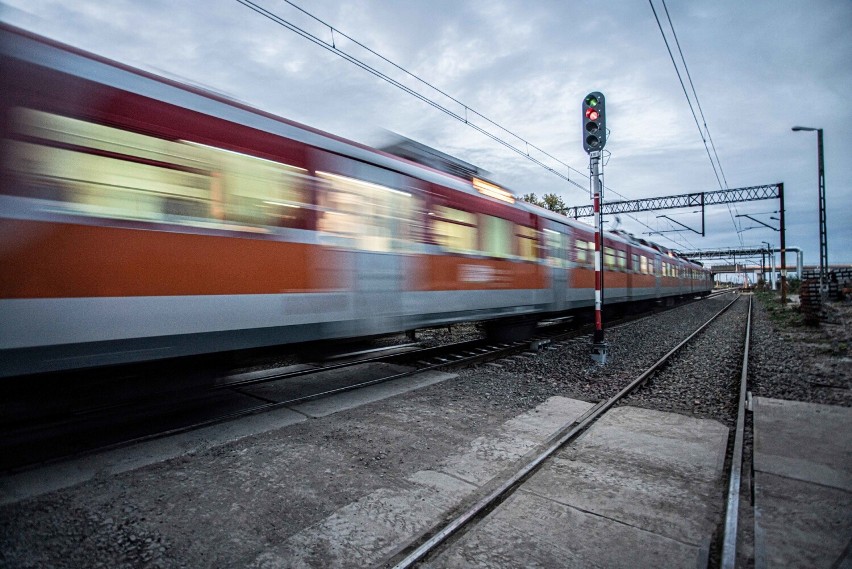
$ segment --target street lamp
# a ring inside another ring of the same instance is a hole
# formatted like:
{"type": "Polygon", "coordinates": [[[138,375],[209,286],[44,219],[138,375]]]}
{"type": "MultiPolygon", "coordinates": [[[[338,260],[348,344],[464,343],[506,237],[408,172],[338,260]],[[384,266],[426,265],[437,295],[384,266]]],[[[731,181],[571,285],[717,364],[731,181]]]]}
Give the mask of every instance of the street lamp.
{"type": "Polygon", "coordinates": [[[817,131],[818,155],[818,173],[819,195],[819,221],[820,243],[820,290],[824,295],[827,290],[828,284],[827,271],[828,267],[827,252],[827,239],[826,218],[825,195],[824,168],[823,129],[808,127],[796,126],[791,129],[794,131],[817,131]]]}
{"type": "MultiPolygon", "coordinates": [[[[766,262],[769,266],[769,277],[770,287],[773,292],[775,289],[774,282],[774,260],[772,250],[772,245],[766,241],[762,241],[762,244],[766,245],[766,249],[765,253],[766,257],[766,262]]],[[[765,271],[763,275],[764,279],[764,284],[766,280],[766,274],[765,271]]]]}

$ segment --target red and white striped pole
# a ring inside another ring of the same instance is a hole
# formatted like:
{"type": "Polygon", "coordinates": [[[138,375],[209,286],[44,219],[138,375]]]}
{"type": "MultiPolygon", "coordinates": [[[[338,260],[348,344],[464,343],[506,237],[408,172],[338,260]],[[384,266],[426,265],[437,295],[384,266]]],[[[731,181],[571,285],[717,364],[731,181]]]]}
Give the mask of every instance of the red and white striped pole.
{"type": "Polygon", "coordinates": [[[595,326],[592,345],[591,358],[600,365],[606,364],[607,346],[604,337],[602,311],[604,287],[603,278],[603,240],[602,221],[600,208],[602,196],[602,186],[599,169],[601,151],[592,151],[590,155],[591,182],[593,189],[593,204],[595,224],[595,326]]]}

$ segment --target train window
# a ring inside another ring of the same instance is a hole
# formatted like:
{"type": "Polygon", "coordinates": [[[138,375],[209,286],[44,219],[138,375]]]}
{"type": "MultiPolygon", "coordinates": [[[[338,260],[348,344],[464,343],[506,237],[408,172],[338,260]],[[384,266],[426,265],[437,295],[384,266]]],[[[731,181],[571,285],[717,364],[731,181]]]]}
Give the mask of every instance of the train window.
{"type": "Polygon", "coordinates": [[[544,233],[547,247],[547,264],[552,267],[557,268],[565,267],[564,261],[563,246],[563,234],[553,230],[548,229],[544,229],[544,233]]]}
{"type": "Polygon", "coordinates": [[[404,250],[410,246],[412,229],[416,210],[415,199],[410,193],[368,182],[325,172],[317,172],[317,176],[323,183],[323,187],[319,194],[320,213],[318,223],[318,230],[353,238],[356,247],[366,250],[382,252],[404,250]]]}
{"type": "Polygon", "coordinates": [[[71,210],[91,215],[154,220],[172,216],[204,218],[209,216],[209,173],[195,149],[177,143],[67,117],[18,107],[13,114],[13,128],[27,140],[9,141],[9,167],[15,179],[13,191],[18,194],[67,202],[71,210]]]}
{"type": "Polygon", "coordinates": [[[499,258],[510,258],[513,254],[513,225],[510,221],[497,217],[485,215],[480,215],[480,221],[481,251],[486,255],[499,258]]]}
{"type": "Polygon", "coordinates": [[[256,225],[301,226],[306,213],[302,206],[305,199],[304,170],[278,163],[203,145],[167,140],[45,112],[19,108],[15,110],[13,122],[16,132],[28,139],[10,141],[10,169],[20,186],[14,191],[19,194],[68,202],[70,210],[96,216],[136,219],[212,227],[228,221],[256,225]]]}
{"type": "Polygon", "coordinates": [[[453,252],[472,253],[477,251],[477,240],[478,234],[475,215],[470,213],[442,206],[435,206],[434,211],[429,214],[432,219],[432,231],[436,241],[443,249],[453,252]]]}
{"type": "Polygon", "coordinates": [[[538,239],[536,230],[531,227],[520,225],[515,225],[515,235],[517,243],[517,254],[522,260],[537,260],[536,251],[536,247],[538,239]]]}
{"type": "Polygon", "coordinates": [[[616,250],[616,262],[618,269],[622,270],[626,270],[627,264],[627,255],[626,251],[620,250],[616,250]]]}
{"type": "Polygon", "coordinates": [[[583,264],[590,264],[594,262],[594,255],[595,247],[593,242],[589,242],[578,239],[575,241],[576,257],[576,262],[583,264]]]}
{"type": "Polygon", "coordinates": [[[632,254],[631,259],[631,268],[633,272],[639,272],[640,267],[639,260],[639,255],[637,254],[632,254]]]}
{"type": "Polygon", "coordinates": [[[204,151],[204,158],[212,170],[211,195],[213,216],[223,221],[250,225],[304,228],[310,211],[308,192],[309,178],[306,170],[266,159],[190,142],[188,144],[204,151]]]}
{"type": "Polygon", "coordinates": [[[615,250],[610,247],[604,247],[604,254],[603,258],[605,266],[614,268],[616,263],[615,250]]]}

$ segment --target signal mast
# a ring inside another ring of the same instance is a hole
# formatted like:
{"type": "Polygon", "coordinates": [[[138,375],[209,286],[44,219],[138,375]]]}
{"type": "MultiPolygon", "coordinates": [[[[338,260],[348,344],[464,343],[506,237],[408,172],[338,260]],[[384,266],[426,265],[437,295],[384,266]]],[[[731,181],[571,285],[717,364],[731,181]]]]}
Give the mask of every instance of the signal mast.
{"type": "Polygon", "coordinates": [[[591,351],[591,359],[600,365],[606,364],[608,345],[605,340],[602,318],[603,292],[603,268],[602,258],[603,246],[602,223],[600,209],[603,194],[600,176],[600,167],[601,151],[606,143],[606,125],[605,96],[600,92],[595,91],[588,94],[584,99],[582,104],[583,142],[584,150],[589,154],[590,160],[591,181],[595,226],[595,330],[593,336],[591,351]]]}

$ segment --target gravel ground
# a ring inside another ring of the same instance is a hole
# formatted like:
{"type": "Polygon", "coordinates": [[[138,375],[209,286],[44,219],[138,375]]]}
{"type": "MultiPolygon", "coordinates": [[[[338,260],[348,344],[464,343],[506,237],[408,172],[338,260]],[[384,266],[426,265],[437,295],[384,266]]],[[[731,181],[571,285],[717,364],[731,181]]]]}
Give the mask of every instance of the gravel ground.
{"type": "MultiPolygon", "coordinates": [[[[586,335],[543,350],[539,354],[513,356],[464,372],[465,385],[504,405],[528,408],[553,395],[559,395],[596,402],[613,396],[631,380],[656,361],[707,319],[731,301],[733,297],[727,296],[684,306],[605,331],[609,343],[607,365],[601,367],[590,360],[590,338],[586,335]]],[[[685,395],[684,400],[693,401],[701,398],[685,395]]]]}
{"type": "Polygon", "coordinates": [[[852,363],[850,347],[850,335],[852,327],[852,302],[848,301],[828,304],[833,324],[824,323],[817,327],[805,327],[796,316],[795,307],[782,310],[772,296],[758,303],[751,357],[750,384],[753,394],[758,396],[848,407],[852,405],[852,363]]]}
{"type": "MultiPolygon", "coordinates": [[[[589,336],[546,348],[537,354],[515,356],[461,371],[458,378],[412,392],[402,397],[333,415],[333,419],[310,421],[117,476],[97,478],[80,486],[0,507],[0,567],[179,567],[244,565],[265,548],[376,488],[392,486],[410,473],[429,468],[474,437],[558,394],[594,402],[611,396],[729,301],[731,296],[706,300],[606,331],[610,346],[607,366],[594,366],[589,357],[589,336]],[[429,412],[414,417],[415,408],[429,412]]],[[[752,371],[755,394],[850,406],[850,370],[844,324],[814,330],[775,324],[769,311],[756,304],[752,371]]],[[[717,419],[730,427],[733,413],[732,385],[738,380],[742,334],[739,322],[747,302],[743,299],[652,382],[630,397],[629,404],[717,419]]],[[[478,327],[458,325],[420,335],[427,342],[441,342],[443,332],[465,339],[479,336],[478,327]]],[[[848,305],[843,305],[837,322],[848,321],[848,305]]]]}

